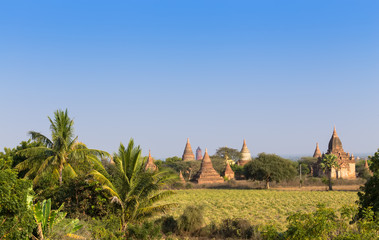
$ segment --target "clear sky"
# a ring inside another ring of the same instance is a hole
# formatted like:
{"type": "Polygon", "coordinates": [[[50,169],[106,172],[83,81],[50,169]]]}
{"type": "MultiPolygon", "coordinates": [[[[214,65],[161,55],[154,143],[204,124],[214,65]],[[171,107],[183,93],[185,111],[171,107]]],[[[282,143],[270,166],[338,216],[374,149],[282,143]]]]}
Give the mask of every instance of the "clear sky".
{"type": "Polygon", "coordinates": [[[0,1],[0,79],[1,87],[0,148],[16,146],[20,141],[28,139],[27,131],[34,130],[49,135],[49,124],[47,116],[52,116],[55,110],[68,108],[70,116],[74,118],[76,136],[89,147],[114,152],[122,141],[125,145],[132,136],[146,155],[151,148],[153,157],[181,156],[188,136],[194,150],[199,146],[213,154],[218,147],[225,146],[241,149],[244,137],[253,156],[260,152],[312,155],[317,141],[325,152],[335,124],[345,150],[352,153],[375,152],[379,147],[379,1],[326,0],[290,1],[224,1],[220,0],[132,1],[15,1],[0,1]]]}

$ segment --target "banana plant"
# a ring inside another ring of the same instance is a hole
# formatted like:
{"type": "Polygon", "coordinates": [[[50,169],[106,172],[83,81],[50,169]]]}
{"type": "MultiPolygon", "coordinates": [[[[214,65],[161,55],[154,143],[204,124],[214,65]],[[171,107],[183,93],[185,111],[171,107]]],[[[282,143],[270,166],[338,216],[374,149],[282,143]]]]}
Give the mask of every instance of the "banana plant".
{"type": "MultiPolygon", "coordinates": [[[[32,206],[33,211],[35,220],[37,224],[37,228],[38,238],[36,239],[43,240],[48,240],[51,235],[53,231],[53,227],[61,222],[66,217],[66,213],[62,212],[61,211],[64,205],[63,204],[56,210],[51,210],[51,199],[43,200],[43,202],[38,202],[32,206]]],[[[78,219],[74,219],[67,224],[65,228],[67,234],[66,236],[78,239],[85,239],[73,233],[80,229],[83,226],[80,224],[78,219]]]]}

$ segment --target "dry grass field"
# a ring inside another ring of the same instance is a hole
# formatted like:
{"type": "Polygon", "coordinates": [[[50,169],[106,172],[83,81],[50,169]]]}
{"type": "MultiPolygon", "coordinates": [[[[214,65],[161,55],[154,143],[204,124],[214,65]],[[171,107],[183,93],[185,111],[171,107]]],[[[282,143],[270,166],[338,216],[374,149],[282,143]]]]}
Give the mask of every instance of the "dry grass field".
{"type": "Polygon", "coordinates": [[[178,203],[178,207],[173,209],[168,213],[177,218],[186,206],[191,205],[203,206],[204,215],[207,223],[214,222],[219,222],[223,219],[228,218],[241,218],[249,220],[253,224],[257,225],[262,224],[273,224],[279,228],[284,229],[286,222],[286,218],[289,213],[299,211],[313,211],[318,203],[324,203],[326,206],[338,209],[344,205],[353,205],[357,199],[357,192],[353,191],[291,191],[269,190],[252,190],[222,189],[192,189],[190,190],[177,190],[176,194],[163,201],[167,203],[178,203]]]}

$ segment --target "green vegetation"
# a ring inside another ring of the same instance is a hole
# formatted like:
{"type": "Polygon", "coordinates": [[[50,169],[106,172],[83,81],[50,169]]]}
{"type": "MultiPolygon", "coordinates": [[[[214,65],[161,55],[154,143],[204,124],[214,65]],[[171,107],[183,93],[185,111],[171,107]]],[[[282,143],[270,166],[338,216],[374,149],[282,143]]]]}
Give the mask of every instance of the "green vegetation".
{"type": "MultiPolygon", "coordinates": [[[[241,184],[233,180],[218,185],[202,186],[179,182],[177,172],[181,171],[187,180],[200,169],[200,161],[183,162],[179,157],[168,158],[164,161],[155,161],[159,169],[155,171],[145,169],[146,159],[141,156],[141,150],[131,139],[126,147],[121,143],[118,150],[112,157],[104,151],[87,148],[85,144],[78,142],[73,130],[73,120],[69,118],[67,110],[54,112],[54,119],[50,119],[51,139],[37,132],[31,131],[29,140],[12,149],[6,148],[0,154],[0,239],[162,239],[179,239],[192,237],[226,239],[375,239],[379,234],[379,150],[370,160],[370,169],[364,177],[368,179],[358,196],[355,192],[248,190],[218,190],[209,188],[227,188],[250,187],[259,188],[263,182],[268,189],[273,184],[296,184],[300,180],[296,176],[300,166],[304,175],[309,174],[315,158],[302,158],[296,163],[273,154],[261,153],[244,167],[233,165],[236,175],[252,179],[241,184]],[[189,190],[172,190],[183,188],[204,188],[189,190]]],[[[218,149],[215,155],[211,156],[213,167],[221,174],[225,168],[225,157],[238,158],[239,154],[238,150],[224,147],[218,149]]],[[[326,155],[322,165],[326,171],[338,167],[333,156],[326,155]]],[[[304,185],[315,184],[320,178],[305,177],[304,185]]],[[[362,184],[361,180],[349,184],[362,184]]]]}
{"type": "Polygon", "coordinates": [[[25,177],[34,179],[33,182],[37,184],[42,175],[46,173],[59,179],[59,184],[62,185],[63,181],[63,172],[65,169],[67,177],[76,177],[77,173],[74,169],[75,164],[80,165],[79,162],[91,162],[98,156],[106,155],[106,153],[100,150],[88,149],[84,144],[77,141],[77,137],[74,137],[73,121],[68,116],[67,110],[65,111],[57,110],[54,114],[55,118],[53,120],[49,117],[52,138],[50,139],[38,132],[30,131],[29,133],[32,139],[42,144],[43,145],[20,150],[18,153],[28,158],[16,166],[19,171],[27,170],[25,177]]]}
{"type": "Polygon", "coordinates": [[[245,176],[249,179],[257,180],[266,182],[266,189],[269,189],[270,185],[270,182],[278,182],[291,179],[295,177],[297,173],[293,162],[290,161],[274,154],[270,154],[260,153],[257,158],[250,162],[246,164],[244,168],[245,170],[245,176]]]}
{"type": "Polygon", "coordinates": [[[160,188],[173,178],[165,172],[151,171],[145,171],[144,167],[146,162],[141,157],[141,151],[140,147],[134,147],[134,142],[132,138],[126,148],[120,143],[119,152],[113,156],[114,166],[107,172],[105,168],[99,163],[100,171],[94,170],[90,174],[103,185],[103,189],[108,192],[112,197],[112,201],[121,207],[120,225],[122,231],[126,231],[128,223],[133,222],[152,215],[157,212],[163,212],[169,208],[172,204],[166,204],[156,205],[156,203],[163,198],[172,194],[172,191],[162,191],[160,188]]]}

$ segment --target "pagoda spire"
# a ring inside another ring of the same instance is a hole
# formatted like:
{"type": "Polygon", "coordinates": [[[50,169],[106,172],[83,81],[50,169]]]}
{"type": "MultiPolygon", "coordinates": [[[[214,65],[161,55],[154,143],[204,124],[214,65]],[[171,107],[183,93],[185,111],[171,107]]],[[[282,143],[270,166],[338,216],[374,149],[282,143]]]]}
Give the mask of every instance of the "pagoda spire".
{"type": "Polygon", "coordinates": [[[237,164],[241,166],[245,165],[247,162],[251,160],[251,155],[249,149],[248,149],[246,144],[246,140],[244,138],[243,143],[243,145],[241,151],[241,157],[238,161],[237,164]]]}
{"type": "Polygon", "coordinates": [[[321,156],[321,152],[319,148],[319,144],[317,142],[316,144],[316,148],[314,153],[313,158],[320,158],[321,156]]]}
{"type": "Polygon", "coordinates": [[[337,152],[342,151],[343,153],[342,143],[336,131],[336,127],[334,125],[333,133],[331,138],[329,142],[327,154],[335,154],[337,152]]]}
{"type": "Polygon", "coordinates": [[[204,157],[203,158],[200,169],[193,177],[192,181],[199,184],[207,184],[218,183],[222,183],[225,181],[224,180],[217,172],[213,167],[211,160],[208,153],[207,149],[205,149],[204,157]]]}
{"type": "Polygon", "coordinates": [[[154,171],[158,169],[154,162],[154,159],[152,158],[150,148],[149,151],[149,155],[145,166],[145,170],[149,170],[154,171]]]}
{"type": "Polygon", "coordinates": [[[192,150],[189,140],[189,138],[187,138],[187,142],[182,156],[182,160],[185,161],[191,161],[195,160],[195,157],[192,150]]]}

